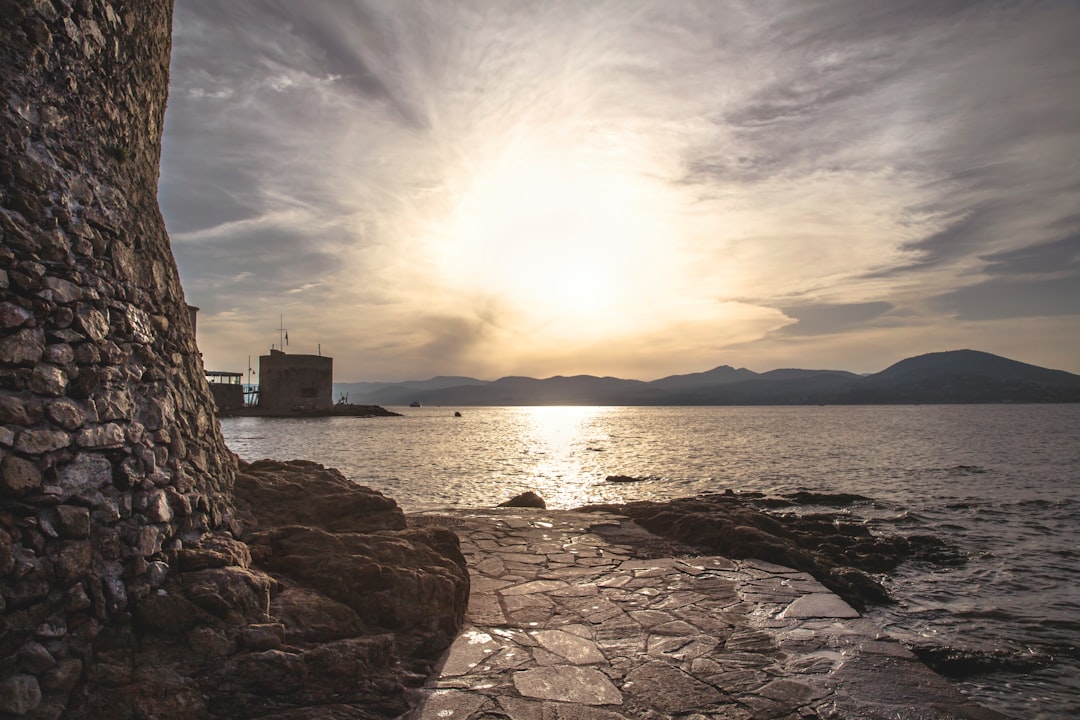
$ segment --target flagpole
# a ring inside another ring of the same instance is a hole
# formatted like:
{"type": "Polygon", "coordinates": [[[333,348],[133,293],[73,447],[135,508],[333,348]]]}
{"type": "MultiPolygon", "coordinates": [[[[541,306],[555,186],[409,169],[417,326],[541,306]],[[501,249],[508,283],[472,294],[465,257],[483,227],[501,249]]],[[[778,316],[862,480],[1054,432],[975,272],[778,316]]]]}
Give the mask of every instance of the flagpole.
{"type": "Polygon", "coordinates": [[[279,342],[278,346],[283,352],[288,343],[287,329],[283,325],[283,313],[279,317],[279,342]]]}

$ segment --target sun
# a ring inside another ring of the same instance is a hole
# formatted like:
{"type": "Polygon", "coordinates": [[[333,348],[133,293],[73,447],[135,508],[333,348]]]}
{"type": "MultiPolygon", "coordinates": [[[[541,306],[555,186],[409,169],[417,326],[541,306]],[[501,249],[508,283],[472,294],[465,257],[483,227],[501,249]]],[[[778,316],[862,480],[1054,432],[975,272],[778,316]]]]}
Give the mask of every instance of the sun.
{"type": "Polygon", "coordinates": [[[598,163],[586,153],[550,146],[515,149],[474,172],[454,212],[448,240],[441,254],[442,271],[462,285],[481,292],[537,324],[580,328],[620,322],[642,292],[642,283],[655,282],[661,271],[653,218],[649,214],[649,201],[638,177],[598,163]]]}
{"type": "Polygon", "coordinates": [[[484,284],[503,298],[550,312],[596,312],[619,302],[621,274],[633,252],[633,236],[624,217],[613,216],[606,205],[604,193],[567,174],[559,175],[546,168],[534,168],[532,172],[518,174],[503,181],[486,203],[487,208],[471,217],[483,224],[474,235],[479,267],[483,269],[484,284]]]}

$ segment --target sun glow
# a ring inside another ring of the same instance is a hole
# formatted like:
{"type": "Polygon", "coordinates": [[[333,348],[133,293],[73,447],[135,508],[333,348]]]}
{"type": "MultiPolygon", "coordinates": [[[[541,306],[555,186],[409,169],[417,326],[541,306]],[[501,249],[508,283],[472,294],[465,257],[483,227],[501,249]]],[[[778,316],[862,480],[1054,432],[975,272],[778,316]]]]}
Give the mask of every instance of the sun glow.
{"type": "Polygon", "coordinates": [[[655,193],[640,173],[629,172],[586,148],[562,148],[557,144],[532,143],[504,149],[483,167],[475,168],[456,207],[440,260],[444,273],[464,289],[486,295],[514,313],[541,326],[578,326],[626,322],[624,318],[645,295],[643,284],[655,288],[666,279],[667,254],[662,247],[664,219],[657,206],[664,193],[655,193]]]}

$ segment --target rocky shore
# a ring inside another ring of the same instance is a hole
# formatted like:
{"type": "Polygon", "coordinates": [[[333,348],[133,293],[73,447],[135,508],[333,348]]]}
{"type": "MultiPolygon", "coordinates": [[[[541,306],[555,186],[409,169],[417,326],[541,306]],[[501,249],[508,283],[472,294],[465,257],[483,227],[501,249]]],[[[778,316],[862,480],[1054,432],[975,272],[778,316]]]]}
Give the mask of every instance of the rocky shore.
{"type": "Polygon", "coordinates": [[[914,560],[949,566],[965,562],[963,555],[940,539],[923,535],[889,536],[875,535],[865,524],[825,510],[870,500],[856,495],[824,495],[801,492],[779,497],[768,497],[760,493],[737,493],[728,492],[662,501],[645,501],[587,506],[579,510],[612,512],[632,518],[641,526],[653,533],[679,542],[699,552],[716,554],[735,559],[758,559],[807,572],[854,607],[862,611],[871,605],[891,602],[889,595],[874,575],[892,571],[902,562],[914,560]],[[813,513],[783,512],[800,506],[822,508],[813,513]]]}
{"type": "Polygon", "coordinates": [[[628,518],[597,510],[588,513],[530,507],[434,511],[408,519],[419,527],[446,525],[460,537],[473,579],[466,626],[422,688],[409,693],[415,704],[407,720],[494,720],[638,720],[768,720],[915,718],[922,720],[1003,720],[1003,715],[973,703],[806,572],[756,559],[738,560],[689,552],[685,545],[649,533],[628,518]]]}
{"type": "MultiPolygon", "coordinates": [[[[534,492],[506,509],[445,511],[406,517],[394,501],[314,462],[238,462],[233,527],[164,553],[156,589],[132,607],[131,624],[106,628],[97,638],[72,695],[15,717],[116,718],[276,719],[438,717],[468,709],[467,717],[538,717],[667,718],[698,708],[707,717],[829,717],[832,708],[862,711],[884,680],[874,662],[898,663],[954,715],[923,704],[914,689],[889,680],[887,690],[919,717],[1001,717],[963,701],[898,645],[888,650],[880,632],[862,623],[838,633],[835,622],[855,622],[865,604],[889,600],[871,573],[940,545],[926,539],[874,538],[863,527],[818,515],[778,518],[765,511],[802,502],[845,504],[866,499],[813,496],[782,498],[729,494],[548,512],[534,492]],[[839,660],[824,649],[841,637],[853,656],[872,646],[871,658],[839,660]],[[716,612],[692,612],[722,585],[716,612]],[[778,621],[762,626],[755,603],[766,603],[778,621]],[[795,647],[806,661],[787,662],[795,647]]],[[[28,671],[48,650],[21,649],[16,661],[28,671]]]]}
{"type": "MultiPolygon", "coordinates": [[[[874,538],[862,527],[817,515],[780,518],[767,514],[792,503],[853,503],[859,498],[722,495],[546,512],[535,493],[525,498],[531,509],[452,511],[407,517],[393,500],[314,462],[238,462],[231,527],[164,551],[151,569],[153,590],[131,606],[130,622],[104,627],[81,660],[64,698],[47,638],[26,642],[9,661],[42,689],[5,682],[5,717],[267,719],[441,717],[440,711],[469,709],[468,717],[550,717],[660,718],[705,708],[705,717],[827,717],[829,707],[861,708],[885,681],[869,658],[870,670],[824,653],[839,636],[852,648],[880,647],[880,632],[861,624],[838,635],[834,623],[854,621],[865,604],[888,599],[870,573],[941,546],[926,539],[874,538]],[[710,597],[722,575],[723,593],[713,621],[686,609],[710,597]],[[751,600],[789,619],[762,628],[751,600]],[[496,649],[504,657],[482,673],[464,660],[486,661],[496,649]],[[809,659],[793,664],[785,660],[796,646],[809,659]],[[555,517],[565,537],[553,537],[555,517]],[[831,584],[848,603],[827,592],[831,584]]],[[[904,707],[928,717],[1000,717],[951,695],[942,681],[933,681],[935,697],[958,715],[923,706],[909,687],[902,692],[904,707]]],[[[926,685],[933,677],[898,645],[884,654],[926,685]]]]}
{"type": "Polygon", "coordinates": [[[397,503],[378,492],[352,484],[337,472],[311,462],[241,462],[235,485],[237,520],[234,531],[208,534],[197,543],[169,552],[164,559],[171,569],[158,588],[135,606],[131,625],[108,629],[97,639],[82,682],[68,702],[64,718],[164,719],[231,718],[355,718],[394,717],[408,710],[405,687],[421,683],[462,626],[469,594],[469,577],[456,535],[440,527],[409,528],[397,503]]]}

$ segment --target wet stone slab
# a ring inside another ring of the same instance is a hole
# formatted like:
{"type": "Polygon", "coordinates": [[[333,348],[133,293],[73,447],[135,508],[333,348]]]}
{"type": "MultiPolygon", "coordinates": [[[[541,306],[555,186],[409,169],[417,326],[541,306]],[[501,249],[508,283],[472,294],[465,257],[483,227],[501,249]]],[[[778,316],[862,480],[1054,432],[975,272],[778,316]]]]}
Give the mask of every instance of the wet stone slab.
{"type": "Polygon", "coordinates": [[[859,617],[859,613],[837,596],[830,593],[813,592],[797,598],[788,606],[782,614],[783,618],[854,618],[859,617]]]}
{"type": "Polygon", "coordinates": [[[567,666],[549,666],[516,672],[513,676],[514,685],[524,697],[563,701],[575,704],[594,705],[622,705],[622,696],[608,677],[595,668],[567,666]]]}
{"type": "Polygon", "coordinates": [[[467,626],[443,657],[436,673],[413,694],[414,707],[403,720],[481,720],[500,717],[521,720],[739,719],[894,718],[999,720],[1005,716],[974,704],[806,573],[759,561],[735,561],[720,557],[656,557],[658,542],[630,521],[614,515],[507,508],[427,513],[424,522],[446,522],[461,538],[473,579],[467,626]]]}

